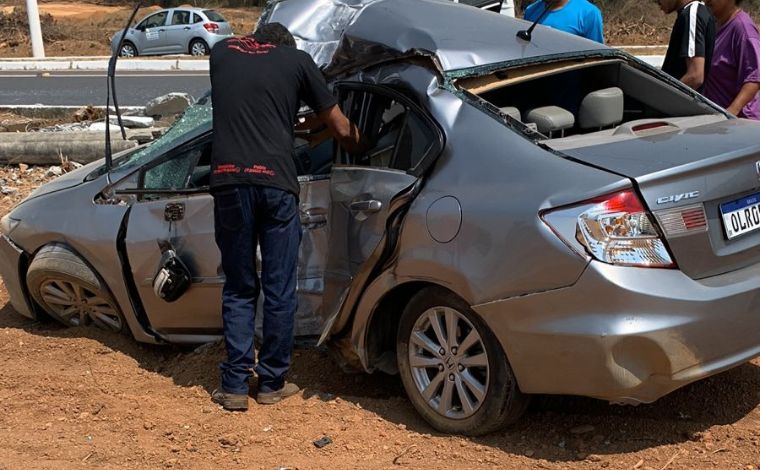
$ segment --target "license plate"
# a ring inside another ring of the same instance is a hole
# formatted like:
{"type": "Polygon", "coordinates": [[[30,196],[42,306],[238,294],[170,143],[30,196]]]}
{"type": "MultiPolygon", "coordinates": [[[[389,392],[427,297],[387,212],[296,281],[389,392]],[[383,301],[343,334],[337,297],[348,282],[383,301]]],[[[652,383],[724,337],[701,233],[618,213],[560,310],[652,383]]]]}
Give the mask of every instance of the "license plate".
{"type": "Polygon", "coordinates": [[[729,240],[760,229],[760,193],[734,201],[720,205],[720,209],[723,220],[724,229],[727,237],[729,240]]]}

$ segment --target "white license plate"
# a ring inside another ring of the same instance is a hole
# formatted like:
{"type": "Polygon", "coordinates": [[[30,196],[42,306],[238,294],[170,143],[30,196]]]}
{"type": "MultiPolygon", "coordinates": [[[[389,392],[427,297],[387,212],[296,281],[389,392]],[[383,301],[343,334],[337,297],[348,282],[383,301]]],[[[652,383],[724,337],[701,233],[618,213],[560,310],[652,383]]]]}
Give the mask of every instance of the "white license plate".
{"type": "Polygon", "coordinates": [[[760,194],[755,194],[732,202],[721,204],[720,209],[726,235],[729,240],[760,229],[760,194]]]}

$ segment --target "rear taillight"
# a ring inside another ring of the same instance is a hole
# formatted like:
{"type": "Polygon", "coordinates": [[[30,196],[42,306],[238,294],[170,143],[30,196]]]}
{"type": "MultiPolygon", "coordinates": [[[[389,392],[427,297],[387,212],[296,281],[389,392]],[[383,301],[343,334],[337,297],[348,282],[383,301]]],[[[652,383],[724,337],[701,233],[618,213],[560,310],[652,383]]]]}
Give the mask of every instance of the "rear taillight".
{"type": "Polygon", "coordinates": [[[218,24],[214,23],[204,23],[203,26],[208,32],[216,34],[219,30],[220,28],[218,24]]]}
{"type": "Polygon", "coordinates": [[[568,208],[563,208],[548,212],[541,217],[567,243],[573,246],[568,231],[571,227],[566,222],[569,216],[575,219],[575,230],[574,237],[587,253],[599,261],[615,265],[645,267],[672,268],[676,267],[652,219],[633,190],[627,190],[586,201],[568,208]]]}

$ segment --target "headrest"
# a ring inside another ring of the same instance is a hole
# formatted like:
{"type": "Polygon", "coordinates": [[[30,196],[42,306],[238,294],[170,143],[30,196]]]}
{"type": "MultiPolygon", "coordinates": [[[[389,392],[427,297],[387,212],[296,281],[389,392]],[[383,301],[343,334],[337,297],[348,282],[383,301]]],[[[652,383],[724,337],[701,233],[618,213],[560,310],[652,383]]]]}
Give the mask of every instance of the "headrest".
{"type": "Polygon", "coordinates": [[[526,122],[531,123],[535,123],[542,134],[548,135],[554,132],[563,130],[574,127],[575,122],[575,118],[572,113],[560,107],[554,106],[547,106],[529,110],[526,116],[526,122]]]}
{"type": "Polygon", "coordinates": [[[588,94],[583,100],[580,107],[579,116],[579,124],[582,129],[601,128],[618,124],[623,121],[624,107],[624,95],[621,89],[616,87],[598,90],[588,94]]]}
{"type": "Polygon", "coordinates": [[[517,107],[513,107],[507,106],[508,107],[503,107],[499,108],[502,113],[513,118],[514,119],[518,121],[522,120],[521,112],[520,111],[517,107]]]}

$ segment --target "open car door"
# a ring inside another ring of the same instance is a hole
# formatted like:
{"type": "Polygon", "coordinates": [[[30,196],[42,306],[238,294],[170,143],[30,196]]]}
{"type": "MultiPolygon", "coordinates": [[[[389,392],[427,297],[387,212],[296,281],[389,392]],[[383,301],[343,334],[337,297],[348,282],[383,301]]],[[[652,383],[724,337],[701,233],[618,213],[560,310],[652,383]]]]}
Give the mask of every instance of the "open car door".
{"type": "Polygon", "coordinates": [[[401,93],[389,87],[359,83],[341,83],[336,86],[344,112],[373,145],[370,151],[362,155],[351,155],[340,149],[331,171],[330,185],[329,250],[324,277],[324,293],[321,314],[325,322],[320,342],[343,328],[363,290],[372,278],[373,273],[391,253],[395,245],[394,241],[406,210],[418,192],[422,178],[443,148],[443,134],[433,120],[419,107],[401,93]]]}
{"type": "MultiPolygon", "coordinates": [[[[174,146],[145,165],[128,178],[118,183],[117,194],[132,196],[124,243],[133,280],[133,295],[137,296],[152,329],[171,342],[204,342],[215,338],[222,334],[221,293],[224,282],[221,259],[214,237],[214,203],[208,187],[210,174],[212,137],[210,131],[180,146],[174,146]],[[173,303],[167,303],[154,293],[152,284],[161,256],[159,242],[170,241],[179,256],[188,267],[192,277],[191,287],[173,303]]],[[[333,159],[333,140],[319,120],[305,115],[295,130],[295,153],[300,191],[300,217],[303,229],[298,268],[298,310],[296,314],[295,336],[312,337],[319,335],[321,324],[317,311],[322,299],[324,266],[326,261],[329,200],[329,174],[333,159]]],[[[261,325],[263,295],[260,295],[256,319],[258,330],[261,325]]]]}

